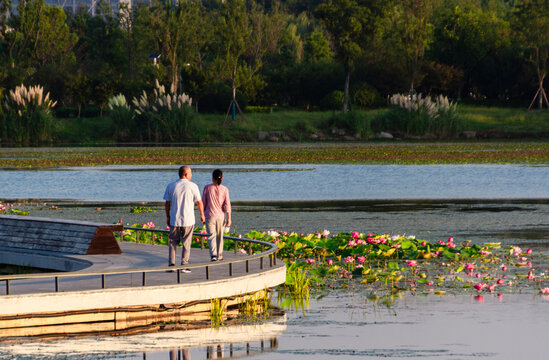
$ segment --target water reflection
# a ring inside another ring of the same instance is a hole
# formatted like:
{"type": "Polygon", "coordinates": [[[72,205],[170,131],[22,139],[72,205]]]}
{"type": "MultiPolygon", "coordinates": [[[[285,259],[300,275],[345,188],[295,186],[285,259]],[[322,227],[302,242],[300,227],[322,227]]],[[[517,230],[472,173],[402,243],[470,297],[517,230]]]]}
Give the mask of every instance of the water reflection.
{"type": "Polygon", "coordinates": [[[22,359],[58,360],[63,359],[71,360],[96,359],[148,359],[163,360],[241,358],[245,358],[256,354],[275,350],[278,346],[278,339],[286,329],[286,319],[284,315],[275,319],[252,325],[235,325],[223,327],[210,327],[189,330],[165,331],[135,335],[112,337],[103,336],[99,337],[68,338],[33,340],[23,339],[13,342],[5,342],[0,344],[0,358],[5,360],[22,359]]]}

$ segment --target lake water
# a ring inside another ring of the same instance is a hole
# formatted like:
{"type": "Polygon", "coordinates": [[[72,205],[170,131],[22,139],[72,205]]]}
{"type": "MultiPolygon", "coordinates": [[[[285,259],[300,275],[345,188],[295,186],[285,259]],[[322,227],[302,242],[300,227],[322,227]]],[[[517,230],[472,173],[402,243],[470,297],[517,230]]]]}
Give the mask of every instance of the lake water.
{"type": "Polygon", "coordinates": [[[96,337],[4,344],[0,347],[0,359],[68,359],[131,359],[164,360],[222,358],[285,359],[406,359],[545,359],[549,350],[549,344],[543,340],[549,315],[549,298],[538,295],[501,295],[415,296],[409,293],[386,304],[382,301],[372,302],[359,292],[349,291],[337,294],[333,293],[319,300],[311,300],[310,307],[305,314],[298,310],[290,310],[285,319],[271,319],[260,325],[241,326],[185,332],[178,331],[115,337],[96,337]]]}
{"type": "MultiPolygon", "coordinates": [[[[224,184],[230,187],[232,201],[290,201],[313,200],[380,199],[549,199],[549,165],[320,165],[274,165],[208,166],[198,165],[193,167],[193,180],[201,188],[211,182],[211,172],[218,167],[224,171],[224,184]]],[[[0,198],[9,199],[73,199],[93,201],[161,201],[166,185],[177,178],[177,166],[103,166],[95,167],[62,168],[54,170],[20,170],[6,169],[0,170],[0,198]]]]}
{"type": "MultiPolygon", "coordinates": [[[[533,293],[493,295],[419,296],[408,293],[387,306],[381,302],[371,302],[363,293],[343,290],[311,302],[306,314],[290,308],[285,319],[269,320],[266,324],[190,332],[177,331],[118,337],[93,337],[0,344],[0,359],[201,359],[218,357],[268,359],[368,359],[381,358],[404,359],[545,359],[549,351],[549,344],[543,341],[549,315],[549,299],[533,293]]],[[[537,251],[548,251],[549,229],[549,165],[430,165],[426,166],[360,165],[219,165],[225,172],[224,184],[230,188],[232,201],[256,203],[238,205],[232,220],[242,228],[311,231],[327,228],[333,232],[357,230],[362,231],[407,233],[434,240],[452,235],[459,241],[472,238],[474,242],[497,241],[533,248],[537,251]],[[288,207],[276,201],[296,203],[288,207]],[[326,201],[312,206],[307,201],[326,201]]],[[[111,166],[46,170],[0,170],[0,199],[74,199],[90,201],[132,202],[141,201],[159,202],[157,213],[130,215],[127,208],[105,206],[100,212],[91,208],[48,210],[47,205],[30,215],[112,221],[122,217],[143,216],[143,220],[163,221],[161,202],[166,184],[177,178],[177,166],[111,166]]],[[[193,166],[193,179],[201,188],[210,181],[211,171],[218,166],[193,166]]]]}

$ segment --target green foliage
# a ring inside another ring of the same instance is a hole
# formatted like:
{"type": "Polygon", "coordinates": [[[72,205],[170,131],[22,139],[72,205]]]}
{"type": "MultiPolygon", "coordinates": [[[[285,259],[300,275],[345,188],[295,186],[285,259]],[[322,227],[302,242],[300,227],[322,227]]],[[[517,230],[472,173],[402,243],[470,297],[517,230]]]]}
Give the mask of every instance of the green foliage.
{"type": "Polygon", "coordinates": [[[377,90],[372,86],[366,83],[362,83],[355,87],[352,96],[353,104],[361,108],[368,108],[377,107],[383,104],[383,100],[381,96],[377,90]]]}
{"type": "Polygon", "coordinates": [[[329,123],[330,128],[334,128],[343,129],[349,130],[352,134],[362,139],[366,139],[372,135],[372,130],[370,124],[371,119],[366,114],[353,111],[345,113],[341,113],[335,114],[330,118],[329,123]]]}
{"type": "Polygon", "coordinates": [[[410,96],[397,94],[392,96],[390,99],[392,106],[389,111],[376,121],[372,126],[374,131],[380,131],[382,130],[394,132],[402,135],[423,136],[428,136],[440,138],[455,137],[461,129],[461,125],[457,115],[457,105],[451,102],[445,97],[440,96],[432,100],[431,98],[418,95],[412,100],[410,96]]]}
{"type": "Polygon", "coordinates": [[[335,90],[324,97],[321,101],[320,105],[323,110],[338,110],[342,108],[344,100],[344,95],[343,91],[335,90]]]}
{"type": "Polygon", "coordinates": [[[2,106],[4,111],[0,114],[0,138],[7,143],[20,144],[26,145],[43,143],[51,139],[53,119],[51,109],[56,103],[49,99],[49,93],[44,93],[42,86],[32,86],[28,88],[22,85],[12,90],[8,93],[2,106]]]}

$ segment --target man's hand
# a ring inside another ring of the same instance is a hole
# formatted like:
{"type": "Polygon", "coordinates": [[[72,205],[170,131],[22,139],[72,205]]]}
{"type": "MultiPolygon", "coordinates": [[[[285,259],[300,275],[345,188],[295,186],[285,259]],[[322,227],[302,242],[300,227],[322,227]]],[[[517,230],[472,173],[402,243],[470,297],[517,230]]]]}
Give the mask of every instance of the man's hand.
{"type": "Polygon", "coordinates": [[[200,215],[201,219],[201,223],[205,223],[205,218],[204,214],[202,214],[200,215]]]}

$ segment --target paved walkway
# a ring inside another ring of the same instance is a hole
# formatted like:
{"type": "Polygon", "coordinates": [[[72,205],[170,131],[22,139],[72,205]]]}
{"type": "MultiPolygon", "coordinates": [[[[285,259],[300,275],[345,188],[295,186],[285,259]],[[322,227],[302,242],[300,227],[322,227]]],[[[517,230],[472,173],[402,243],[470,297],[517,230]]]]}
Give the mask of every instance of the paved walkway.
{"type": "MultiPolygon", "coordinates": [[[[149,271],[153,268],[165,268],[168,264],[168,247],[164,245],[154,245],[119,242],[123,254],[107,255],[63,255],[63,258],[90,262],[92,265],[73,273],[110,271],[117,270],[130,270],[147,269],[146,274],[140,271],[128,274],[106,274],[104,280],[106,289],[118,288],[137,287],[143,286],[143,280],[146,286],[158,286],[194,283],[235,278],[258,273],[274,268],[284,267],[282,260],[272,267],[268,258],[264,258],[262,271],[260,259],[250,260],[246,266],[246,260],[229,266],[229,262],[236,260],[244,260],[248,256],[230,251],[223,252],[224,261],[211,262],[208,249],[191,248],[189,266],[191,273],[168,272],[164,269],[149,271]]],[[[28,280],[15,280],[10,283],[10,295],[33,294],[55,292],[55,278],[51,277],[28,280]]],[[[97,290],[102,288],[103,277],[99,274],[79,277],[65,276],[59,277],[59,292],[74,291],[97,290]]],[[[0,295],[6,295],[6,287],[0,282],[0,295]]],[[[181,248],[177,247],[176,260],[181,259],[181,248]]]]}

